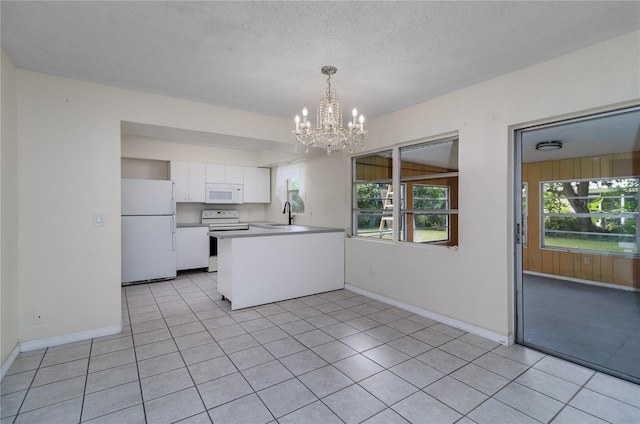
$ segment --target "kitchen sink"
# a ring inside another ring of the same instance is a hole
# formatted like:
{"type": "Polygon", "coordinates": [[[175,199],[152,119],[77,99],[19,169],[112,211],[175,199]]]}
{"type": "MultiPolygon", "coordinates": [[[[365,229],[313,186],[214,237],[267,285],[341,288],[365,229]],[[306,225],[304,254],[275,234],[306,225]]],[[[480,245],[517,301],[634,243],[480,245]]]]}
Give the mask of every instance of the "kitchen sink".
{"type": "Polygon", "coordinates": [[[258,224],[251,224],[255,227],[265,229],[274,229],[272,230],[279,229],[290,229],[294,226],[284,223],[262,223],[258,224]]]}

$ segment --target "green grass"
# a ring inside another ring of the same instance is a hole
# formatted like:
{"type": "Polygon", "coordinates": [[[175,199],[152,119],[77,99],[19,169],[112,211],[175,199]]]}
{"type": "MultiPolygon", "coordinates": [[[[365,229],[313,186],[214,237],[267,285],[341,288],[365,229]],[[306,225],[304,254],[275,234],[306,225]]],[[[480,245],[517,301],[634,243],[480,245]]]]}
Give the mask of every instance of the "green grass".
{"type": "MultiPolygon", "coordinates": [[[[546,237],[546,243],[545,247],[551,248],[584,250],[598,252],[607,252],[627,254],[637,254],[637,248],[631,252],[627,251],[623,248],[619,247],[617,241],[597,240],[581,240],[569,238],[551,237],[546,237]]],[[[414,243],[426,242],[443,241],[447,239],[447,232],[444,230],[415,230],[414,235],[414,243]]],[[[384,233],[381,238],[376,228],[371,230],[363,231],[357,234],[361,236],[391,240],[393,235],[389,232],[384,233]]]]}
{"type": "Polygon", "coordinates": [[[559,248],[576,249],[593,251],[634,254],[637,254],[637,248],[631,252],[625,251],[625,249],[619,247],[617,241],[597,240],[582,240],[570,238],[551,237],[547,236],[545,239],[545,247],[559,248]]]}
{"type": "MultiPolygon", "coordinates": [[[[447,239],[447,234],[446,230],[414,230],[414,242],[425,242],[442,241],[447,239]]],[[[392,233],[385,233],[380,237],[379,233],[376,228],[375,230],[371,230],[359,231],[358,236],[381,238],[381,239],[390,240],[392,239],[392,233]]]]}
{"type": "Polygon", "coordinates": [[[447,231],[445,230],[414,230],[414,242],[425,242],[444,241],[448,240],[447,231]]]}

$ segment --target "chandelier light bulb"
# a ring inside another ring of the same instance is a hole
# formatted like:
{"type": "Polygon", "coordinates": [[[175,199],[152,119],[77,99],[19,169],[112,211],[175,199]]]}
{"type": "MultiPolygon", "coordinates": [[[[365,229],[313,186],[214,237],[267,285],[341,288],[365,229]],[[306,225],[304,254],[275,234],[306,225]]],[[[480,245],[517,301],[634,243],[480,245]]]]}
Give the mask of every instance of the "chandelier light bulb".
{"type": "Polygon", "coordinates": [[[355,108],[353,108],[352,113],[352,115],[354,118],[357,117],[357,109],[355,108]]]}
{"type": "Polygon", "coordinates": [[[302,110],[303,117],[306,118],[308,114],[308,111],[306,107],[305,106],[302,110]]]}

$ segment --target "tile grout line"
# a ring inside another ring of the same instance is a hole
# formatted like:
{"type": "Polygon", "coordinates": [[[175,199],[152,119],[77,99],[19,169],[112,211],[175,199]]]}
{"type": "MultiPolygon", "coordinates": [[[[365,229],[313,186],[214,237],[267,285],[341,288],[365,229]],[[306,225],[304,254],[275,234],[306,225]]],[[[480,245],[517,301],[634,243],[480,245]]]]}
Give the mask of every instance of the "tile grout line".
{"type": "MultiPolygon", "coordinates": [[[[268,408],[264,403],[260,397],[257,392],[246,379],[235,363],[229,358],[229,356],[219,344],[218,340],[210,334],[210,330],[202,323],[201,319],[197,316],[196,311],[191,310],[191,305],[188,304],[180,292],[176,288],[176,290],[180,296],[185,302],[200,324],[204,326],[206,332],[209,333],[213,340],[218,346],[224,354],[229,360],[236,370],[236,372],[240,374],[244,380],[252,390],[253,392],[244,396],[229,401],[210,409],[214,409],[218,407],[232,402],[239,399],[255,394],[256,396],[269,412],[274,419],[276,419],[268,408]]],[[[199,388],[192,376],[191,372],[185,362],[185,365],[196,390],[204,407],[208,417],[211,420],[209,413],[209,409],[207,409],[206,403],[205,403],[199,388]]],[[[187,277],[193,284],[197,286],[202,293],[224,311],[227,316],[233,319],[233,317],[225,312],[223,308],[221,308],[213,298],[201,289],[191,278],[187,277]]],[[[252,338],[260,347],[262,344],[247,332],[246,334],[252,337],[252,338]]],[[[202,383],[202,384],[222,378],[226,376],[222,376],[217,378],[202,383]]],[[[235,324],[229,324],[232,325],[238,325],[242,326],[238,322],[234,320],[235,324]]],[[[180,349],[178,350],[184,362],[184,358],[180,349]]],[[[247,350],[248,349],[243,349],[239,351],[247,350]]],[[[171,332],[172,337],[173,339],[173,335],[171,332]]],[[[226,375],[231,375],[230,373],[226,375]]],[[[216,285],[217,288],[217,282],[216,285]]],[[[205,362],[206,361],[200,361],[205,362]]]]}
{"type": "MultiPolygon", "coordinates": [[[[325,360],[328,364],[323,366],[299,375],[294,375],[293,378],[284,381],[289,381],[295,378],[308,390],[315,396],[317,400],[310,403],[311,404],[304,405],[296,409],[285,414],[284,416],[288,415],[302,409],[316,402],[316,401],[320,401],[326,407],[331,410],[334,415],[343,422],[345,421],[329,406],[322,400],[334,394],[346,389],[350,387],[357,386],[361,388],[383,404],[385,407],[383,410],[378,412],[371,416],[365,419],[369,419],[387,409],[392,407],[388,406],[380,399],[359,384],[359,382],[353,380],[347,376],[334,366],[333,363],[328,362],[325,360]],[[347,378],[352,381],[352,384],[330,393],[321,398],[314,393],[300,378],[300,377],[311,373],[315,371],[325,367],[330,367],[334,369],[347,378]]],[[[311,331],[320,330],[324,334],[328,335],[330,337],[335,340],[313,347],[316,347],[336,341],[340,342],[344,344],[340,339],[329,334],[322,330],[327,326],[323,327],[318,327],[311,323],[306,320],[306,319],[298,317],[301,320],[315,327],[315,330],[309,330],[311,331]]],[[[387,344],[377,339],[375,339],[382,343],[382,344],[360,352],[356,351],[356,353],[340,360],[345,359],[358,355],[362,355],[364,351],[365,352],[379,346],[387,344]]],[[[379,374],[385,371],[388,371],[388,369],[380,364],[379,364],[383,369],[365,378],[369,378],[379,374]]],[[[290,337],[299,342],[300,342],[296,337],[291,335],[292,334],[287,333],[289,337],[290,337]]],[[[276,358],[279,363],[287,369],[289,369],[279,360],[283,358],[276,358]]],[[[312,348],[309,347],[303,343],[302,343],[305,348],[313,352],[312,348]]],[[[353,334],[358,334],[360,333],[367,334],[363,331],[357,330],[360,332],[353,334]]],[[[372,328],[377,328],[387,324],[382,324],[372,328]]],[[[280,382],[268,387],[272,387],[283,382],[280,382]]],[[[329,315],[329,313],[325,313],[321,311],[323,315],[329,315]]],[[[293,356],[295,353],[291,354],[283,357],[293,356]]],[[[296,314],[292,311],[288,311],[294,315],[296,314]]],[[[344,323],[343,321],[339,321],[339,323],[344,323]]],[[[276,326],[281,327],[277,323],[276,326]]],[[[350,347],[346,343],[345,346],[350,347]]],[[[372,336],[368,337],[376,338],[372,336]]],[[[331,303],[336,303],[334,302],[328,302],[331,303]]],[[[350,309],[348,308],[342,308],[345,309],[350,309]]],[[[370,360],[370,358],[366,358],[370,360]]],[[[372,360],[374,363],[376,362],[372,360]]],[[[262,390],[266,390],[266,388],[262,390]]],[[[420,390],[418,387],[418,391],[420,390]]]]}
{"type": "Polygon", "coordinates": [[[88,359],[87,362],[87,367],[85,377],[85,381],[82,394],[82,398],[80,412],[80,416],[78,421],[79,423],[83,421],[82,418],[83,418],[85,401],[86,397],[86,392],[88,381],[89,373],[89,369],[91,361],[91,355],[93,347],[94,339],[92,338],[90,342],[89,353],[88,359]]]}
{"type": "MultiPolygon", "coordinates": [[[[213,422],[209,413],[209,410],[206,403],[202,397],[202,395],[198,386],[194,379],[192,374],[187,365],[185,360],[184,359],[182,352],[179,348],[178,351],[182,359],[185,364],[185,368],[186,368],[193,383],[195,389],[205,410],[205,412],[210,421],[213,422]]],[[[204,325],[193,309],[191,309],[191,305],[188,304],[180,292],[177,292],[180,296],[185,302],[198,321],[205,329],[206,332],[210,334],[209,330],[204,325]]],[[[195,282],[188,277],[188,279],[198,287],[203,294],[212,301],[215,302],[208,294],[203,291],[202,290],[195,282]]],[[[216,339],[211,335],[212,338],[228,359],[228,356],[224,350],[219,345],[216,339]]],[[[244,380],[244,377],[233,361],[229,359],[231,363],[232,363],[236,370],[243,378],[244,380]]],[[[168,325],[167,323],[167,325],[171,334],[174,339],[174,344],[175,342],[175,338],[174,338],[168,325]]],[[[181,418],[183,419],[188,418],[190,417],[184,417],[186,418],[181,418]]],[[[218,378],[223,378],[224,376],[220,377],[218,378]]],[[[191,415],[194,416],[199,414],[194,414],[196,415],[191,415]]],[[[209,380],[211,381],[215,380],[214,378],[213,380],[209,380]]],[[[228,401],[230,402],[234,401],[232,400],[233,401],[228,401]]],[[[203,384],[207,382],[202,383],[203,384]]],[[[216,286],[217,288],[217,283],[216,286]]],[[[246,378],[245,381],[246,383],[246,378]]],[[[254,393],[255,395],[255,390],[254,393]]]]}
{"type": "MultiPolygon", "coordinates": [[[[20,405],[16,411],[16,412],[12,421],[14,424],[17,419],[29,393],[33,386],[34,382],[46,355],[49,351],[49,347],[47,347],[42,357],[39,362],[29,386],[26,390],[25,395],[21,402],[20,401],[20,405]]],[[[26,411],[29,412],[31,411],[26,411]]]]}
{"type": "MultiPolygon", "coordinates": [[[[124,292],[126,300],[127,310],[127,315],[129,318],[129,324],[131,328],[131,336],[133,348],[132,347],[135,362],[136,366],[136,371],[138,378],[138,384],[140,392],[140,396],[142,408],[143,415],[145,423],[147,423],[147,416],[146,409],[142,387],[142,380],[139,369],[136,349],[133,331],[133,323],[131,320],[131,314],[129,306],[129,295],[125,287],[124,292]]],[[[117,412],[116,410],[112,412],[117,412]]],[[[155,297],[154,300],[155,303],[155,297]]]]}
{"type": "MultiPolygon", "coordinates": [[[[157,298],[153,292],[153,290],[150,290],[151,295],[163,321],[171,338],[184,365],[184,367],[192,381],[194,389],[195,388],[206,411],[206,408],[191,374],[185,361],[181,351],[177,345],[175,341],[175,337],[171,331],[171,326],[168,324],[160,306],[157,301],[157,298]]],[[[193,310],[191,310],[190,306],[186,301],[179,290],[173,284],[174,281],[170,281],[168,282],[176,293],[182,300],[193,314],[193,310]]],[[[155,399],[151,399],[148,401],[159,399],[181,391],[189,389],[190,388],[186,388],[181,390],[175,391],[156,398],[155,399]]],[[[145,423],[146,421],[146,404],[144,408],[145,412],[145,423]]],[[[184,417],[180,419],[183,419],[189,418],[195,415],[184,417]]],[[[142,384],[142,378],[140,378],[140,384],[142,384]]],[[[159,355],[158,357],[165,356],[163,355],[159,355]]],[[[143,404],[145,402],[143,397],[143,404]]],[[[142,387],[141,389],[141,395],[142,393],[142,387]]],[[[156,375],[163,374],[161,373],[156,375]]],[[[149,376],[148,378],[153,376],[149,376]]]]}

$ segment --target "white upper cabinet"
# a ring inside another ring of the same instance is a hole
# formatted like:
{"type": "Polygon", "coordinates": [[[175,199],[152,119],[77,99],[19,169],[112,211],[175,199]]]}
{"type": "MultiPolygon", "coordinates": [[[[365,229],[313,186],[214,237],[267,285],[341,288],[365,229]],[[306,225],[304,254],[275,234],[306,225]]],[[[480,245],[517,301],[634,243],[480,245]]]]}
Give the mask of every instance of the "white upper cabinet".
{"type": "Polygon", "coordinates": [[[243,193],[244,199],[244,203],[270,203],[270,168],[243,167],[244,188],[243,193]]]}
{"type": "Polygon", "coordinates": [[[196,162],[170,161],[170,177],[175,184],[175,192],[176,202],[184,202],[205,203],[206,192],[205,183],[239,184],[243,184],[243,203],[270,203],[271,183],[270,168],[264,168],[222,165],[196,162]]]}
{"type": "Polygon", "coordinates": [[[206,163],[206,175],[205,180],[209,183],[225,183],[225,165],[210,164],[206,163]]]}
{"type": "Polygon", "coordinates": [[[176,202],[187,202],[204,203],[205,199],[205,163],[192,162],[170,161],[170,178],[175,184],[175,194],[176,202]]]}
{"type": "Polygon", "coordinates": [[[244,178],[243,167],[239,166],[232,166],[212,164],[206,164],[206,182],[211,183],[244,184],[244,178]]]}
{"type": "Polygon", "coordinates": [[[225,166],[225,173],[226,183],[237,184],[244,184],[244,178],[243,167],[239,166],[225,166]]]}
{"type": "Polygon", "coordinates": [[[189,194],[189,162],[184,162],[170,161],[170,178],[174,183],[174,193],[176,202],[188,202],[189,194]]]}
{"type": "Polygon", "coordinates": [[[201,203],[205,202],[205,163],[191,162],[189,164],[189,197],[191,202],[197,202],[201,203]]]}

